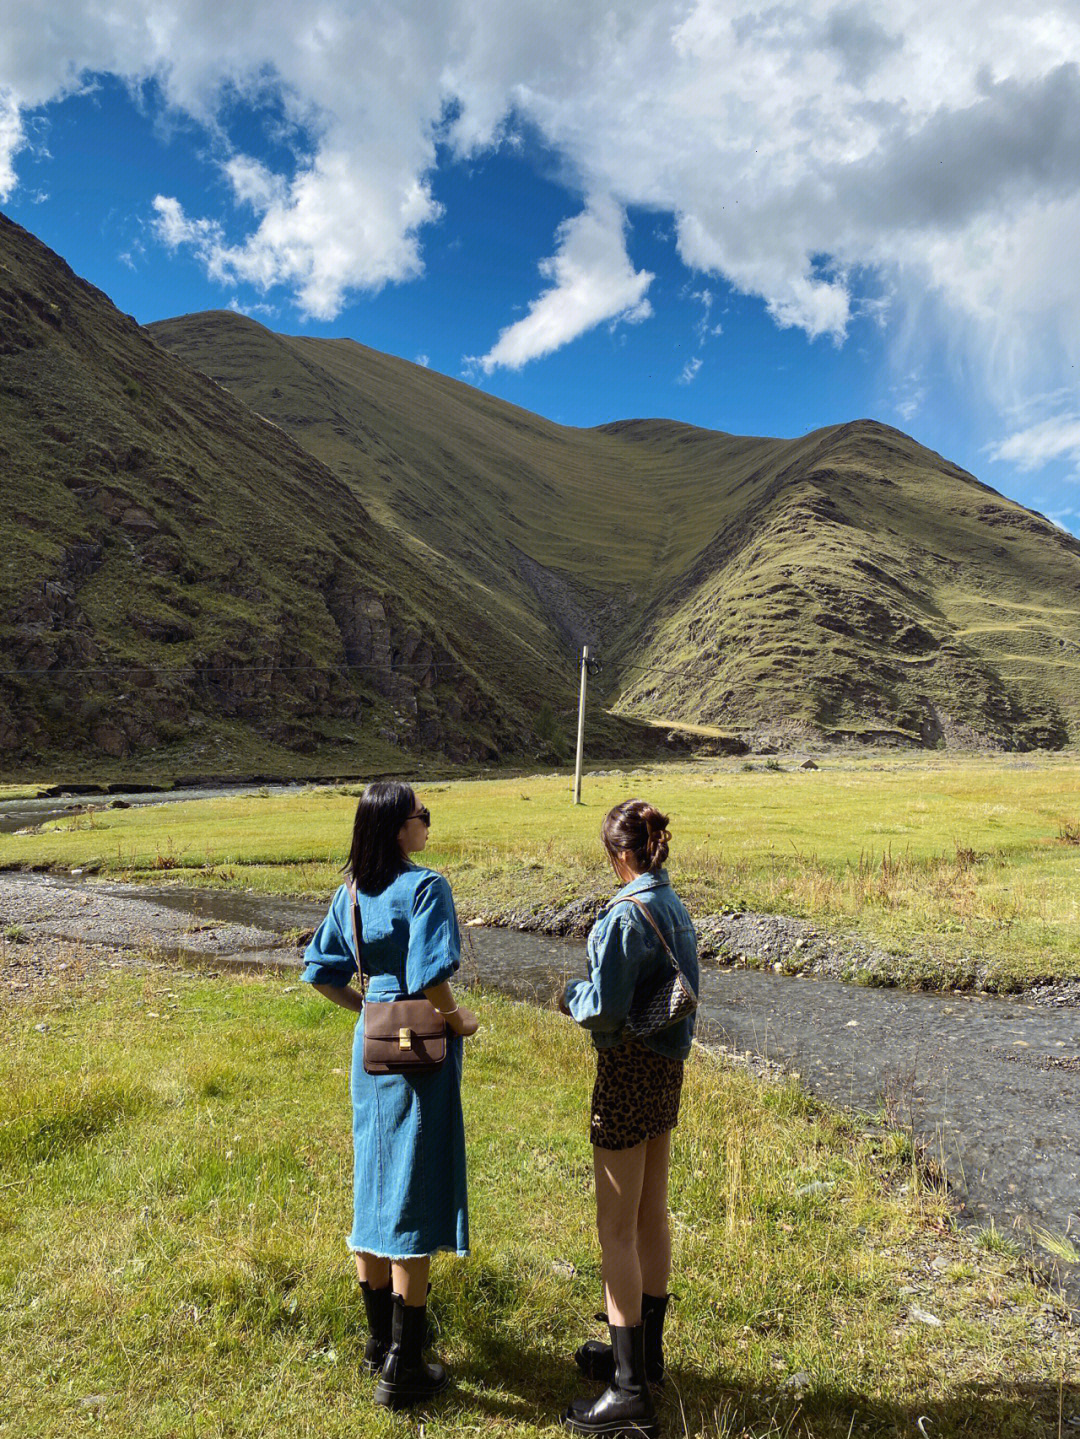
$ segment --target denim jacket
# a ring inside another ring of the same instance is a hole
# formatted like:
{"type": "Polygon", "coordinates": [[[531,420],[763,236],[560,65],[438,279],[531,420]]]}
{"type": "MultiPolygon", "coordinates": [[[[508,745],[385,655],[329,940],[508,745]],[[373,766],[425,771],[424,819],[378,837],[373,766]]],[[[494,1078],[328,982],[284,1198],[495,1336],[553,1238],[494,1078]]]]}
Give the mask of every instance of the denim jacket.
{"type": "MultiPolygon", "coordinates": [[[[697,991],[699,980],[696,934],[687,911],[671,885],[665,869],[642,875],[625,885],[601,913],[590,932],[587,945],[587,976],[567,984],[564,1001],[573,1019],[591,1032],[596,1048],[615,1047],[624,1040],[623,1028],[637,984],[653,982],[670,968],[670,962],[652,926],[633,903],[619,901],[631,895],[643,902],[665,937],[687,979],[697,991]]],[[[695,1017],[691,1016],[643,1041],[652,1051],[673,1059],[685,1060],[690,1053],[695,1017]]]]}

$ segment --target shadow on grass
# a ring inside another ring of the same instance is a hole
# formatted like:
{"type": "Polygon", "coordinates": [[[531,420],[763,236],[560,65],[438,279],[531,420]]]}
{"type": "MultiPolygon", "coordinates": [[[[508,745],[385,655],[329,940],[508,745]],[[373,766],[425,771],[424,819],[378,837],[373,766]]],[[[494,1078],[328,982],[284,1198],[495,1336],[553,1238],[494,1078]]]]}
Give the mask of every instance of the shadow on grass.
{"type": "MultiPolygon", "coordinates": [[[[1004,1382],[1000,1389],[984,1384],[960,1384],[943,1398],[925,1398],[909,1404],[885,1402],[860,1392],[839,1387],[819,1387],[802,1396],[736,1387],[722,1376],[709,1377],[698,1372],[677,1369],[655,1395],[662,1435],[709,1439],[848,1439],[868,1435],[891,1439],[921,1435],[926,1439],[1050,1439],[1080,1431],[1080,1383],[1004,1382]]],[[[453,1378],[461,1386],[447,1395],[449,1403],[456,1391],[462,1418],[556,1427],[571,1398],[598,1396],[602,1386],[582,1380],[569,1356],[560,1360],[536,1348],[527,1349],[473,1334],[469,1359],[455,1367],[453,1378]],[[519,1383],[514,1376],[529,1375],[519,1383]]]]}
{"type": "MultiPolygon", "coordinates": [[[[718,1357],[715,1339],[683,1332],[682,1348],[700,1352],[700,1365],[669,1364],[667,1383],[655,1395],[665,1439],[853,1439],[867,1435],[890,1439],[1056,1439],[1080,1433],[1080,1376],[1062,1374],[1061,1381],[1010,1379],[986,1382],[967,1381],[962,1370],[941,1375],[933,1397],[918,1394],[910,1401],[892,1401],[844,1384],[817,1383],[807,1374],[802,1391],[784,1390],[780,1381],[742,1385],[718,1357]]],[[[571,1399],[598,1395],[602,1388],[583,1379],[573,1362],[572,1351],[586,1334],[588,1306],[562,1289],[543,1271],[526,1272],[502,1262],[488,1263],[474,1255],[468,1267],[448,1271],[433,1293],[437,1347],[457,1334],[466,1341],[451,1360],[454,1387],[432,1412],[452,1415],[461,1423],[524,1424],[554,1430],[571,1399]],[[523,1319],[540,1340],[523,1335],[523,1319]]]]}
{"type": "MultiPolygon", "coordinates": [[[[664,1436],[701,1436],[705,1439],[848,1439],[868,1435],[891,1439],[920,1435],[927,1439],[1045,1439],[1080,1432],[1080,1380],[966,1383],[960,1375],[943,1397],[921,1397],[909,1403],[887,1401],[853,1388],[811,1385],[804,1394],[786,1393],[781,1389],[739,1386],[722,1370],[711,1373],[703,1368],[670,1368],[666,1385],[654,1393],[664,1436]]],[[[603,1386],[585,1381],[575,1367],[568,1344],[564,1355],[553,1355],[548,1349],[520,1343],[508,1330],[483,1331],[478,1324],[470,1326],[466,1353],[452,1366],[454,1385],[433,1414],[455,1405],[463,1421],[555,1427],[572,1398],[598,1396],[603,1386]]]]}

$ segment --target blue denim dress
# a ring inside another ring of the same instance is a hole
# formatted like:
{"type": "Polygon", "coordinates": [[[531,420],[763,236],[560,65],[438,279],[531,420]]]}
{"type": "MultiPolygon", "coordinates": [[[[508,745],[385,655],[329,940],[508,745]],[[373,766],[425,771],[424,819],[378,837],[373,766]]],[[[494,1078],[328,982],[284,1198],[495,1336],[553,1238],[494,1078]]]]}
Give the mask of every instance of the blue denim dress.
{"type": "MultiPolygon", "coordinates": [[[[350,1082],[354,1147],[354,1217],[349,1249],[395,1259],[414,1258],[444,1250],[464,1255],[469,1251],[465,1139],[461,1099],[462,1039],[448,1030],[446,1062],[437,1070],[411,1075],[368,1075],[363,1068],[363,1014],[355,1026],[350,1082]]],[[[377,896],[359,894],[362,951],[369,999],[384,1001],[413,996],[451,977],[459,967],[460,937],[450,887],[444,876],[412,864],[377,896]]],[[[337,986],[348,984],[357,969],[352,947],[349,894],[342,885],[305,953],[304,981],[337,986]]]]}
{"type": "MultiPolygon", "coordinates": [[[[637,984],[651,982],[671,969],[658,936],[634,903],[620,902],[630,895],[644,903],[665,937],[686,977],[697,992],[699,981],[696,935],[689,915],[669,881],[666,868],[644,874],[623,886],[602,912],[590,932],[587,943],[587,975],[566,985],[565,1004],[575,1021],[590,1031],[596,1048],[617,1048],[624,1040],[623,1028],[637,984]]],[[[692,1015],[643,1041],[651,1051],[673,1060],[684,1060],[690,1055],[696,1015],[692,1015]]]]}

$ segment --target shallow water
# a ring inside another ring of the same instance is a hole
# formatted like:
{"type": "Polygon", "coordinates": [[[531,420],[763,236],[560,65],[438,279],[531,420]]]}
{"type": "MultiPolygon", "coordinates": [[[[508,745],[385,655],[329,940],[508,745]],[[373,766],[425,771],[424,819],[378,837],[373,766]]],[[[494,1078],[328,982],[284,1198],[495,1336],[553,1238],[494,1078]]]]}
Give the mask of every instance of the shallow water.
{"type": "MultiPolygon", "coordinates": [[[[970,1216],[1004,1226],[1080,1235],[1080,1025],[1076,1011],[1054,1011],[1014,999],[923,994],[705,965],[702,969],[698,1037],[766,1058],[798,1072],[811,1092],[832,1103],[908,1123],[947,1172],[970,1216]]],[[[251,941],[229,955],[202,953],[200,964],[299,967],[300,951],[280,945],[283,931],[313,929],[325,912],[325,904],[256,894],[159,886],[90,885],[28,877],[22,881],[101,896],[102,920],[107,921],[107,895],[182,914],[200,926],[242,926],[251,941]]],[[[583,944],[503,929],[464,927],[463,977],[542,1004],[557,995],[566,976],[583,972],[583,944]]]]}
{"type": "Polygon", "coordinates": [[[132,808],[194,800],[207,800],[253,793],[266,789],[272,794],[288,792],[298,786],[285,784],[267,786],[247,785],[178,789],[161,792],[147,792],[137,791],[71,795],[67,797],[57,797],[0,801],[0,833],[13,833],[17,830],[67,816],[84,808],[107,808],[112,801],[121,801],[132,808]]]}

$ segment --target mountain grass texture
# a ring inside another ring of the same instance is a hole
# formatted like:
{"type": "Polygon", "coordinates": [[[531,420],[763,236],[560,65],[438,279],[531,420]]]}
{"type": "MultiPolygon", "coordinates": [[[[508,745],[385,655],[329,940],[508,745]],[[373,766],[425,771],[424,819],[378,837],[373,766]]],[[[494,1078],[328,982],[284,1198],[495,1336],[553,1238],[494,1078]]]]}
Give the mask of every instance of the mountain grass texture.
{"type": "Polygon", "coordinates": [[[211,312],[159,323],[150,331],[175,354],[208,374],[323,460],[404,544],[458,578],[462,595],[492,606],[501,626],[555,657],[587,641],[607,662],[598,690],[622,713],[696,723],[934,746],[1058,747],[1075,735],[1080,721],[1080,542],[896,430],[869,420],[840,425],[789,441],[733,436],[662,420],[627,421],[586,430],[558,426],[441,375],[350,341],[281,336],[233,313],[211,312]]]}
{"type": "Polygon", "coordinates": [[[563,428],[448,378],[349,341],[282,336],[231,312],[189,316],[141,329],[23,228],[0,216],[0,733],[6,777],[114,766],[165,775],[343,773],[402,768],[406,754],[438,753],[456,763],[565,758],[573,731],[580,644],[601,654],[596,733],[608,753],[642,753],[664,742],[646,721],[712,726],[748,737],[867,739],[927,746],[1058,747],[1075,739],[1080,721],[1080,543],[893,429],[864,420],[790,440],[739,437],[660,420],[630,420],[586,430],[563,428]]]}

